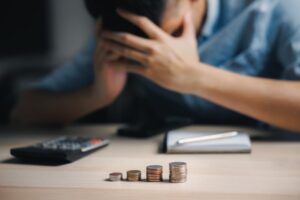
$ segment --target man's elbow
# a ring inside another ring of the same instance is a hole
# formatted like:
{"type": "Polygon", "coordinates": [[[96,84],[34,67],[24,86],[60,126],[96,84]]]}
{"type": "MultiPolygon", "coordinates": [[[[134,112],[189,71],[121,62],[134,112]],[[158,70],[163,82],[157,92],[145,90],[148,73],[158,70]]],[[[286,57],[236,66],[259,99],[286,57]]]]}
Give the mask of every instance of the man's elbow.
{"type": "Polygon", "coordinates": [[[28,103],[28,99],[30,99],[31,95],[30,93],[24,93],[20,98],[10,114],[10,122],[12,126],[25,126],[29,125],[29,117],[27,112],[29,112],[26,110],[30,110],[27,108],[32,106],[28,103]]]}
{"type": "Polygon", "coordinates": [[[47,109],[43,108],[42,104],[44,104],[39,101],[43,101],[38,93],[30,92],[29,92],[22,95],[19,100],[15,107],[12,111],[10,115],[10,122],[12,126],[17,127],[27,127],[31,128],[32,127],[61,127],[65,126],[70,123],[69,122],[61,120],[60,121],[57,117],[55,120],[51,120],[51,119],[50,115],[49,117],[46,111],[47,109]]]}

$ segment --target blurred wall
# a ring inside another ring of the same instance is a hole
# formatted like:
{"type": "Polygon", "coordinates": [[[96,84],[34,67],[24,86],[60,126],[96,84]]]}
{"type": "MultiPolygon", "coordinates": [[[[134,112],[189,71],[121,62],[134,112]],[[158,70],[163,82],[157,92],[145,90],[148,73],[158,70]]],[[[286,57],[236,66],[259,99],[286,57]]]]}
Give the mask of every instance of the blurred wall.
{"type": "Polygon", "coordinates": [[[0,75],[0,124],[7,124],[9,119],[9,115],[20,95],[30,84],[48,75],[53,69],[61,66],[75,55],[85,44],[92,35],[94,28],[92,19],[88,14],[84,6],[84,0],[29,0],[20,2],[20,0],[11,0],[2,2],[2,9],[0,23],[5,25],[0,34],[0,51],[0,75]],[[10,52],[9,48],[20,50],[16,53],[10,52]],[[8,47],[2,44],[1,47],[1,41],[5,41],[8,47]],[[27,41],[21,45],[19,41],[27,41]]]}
{"type": "Polygon", "coordinates": [[[93,22],[91,18],[85,9],[83,0],[50,0],[51,12],[51,36],[52,42],[51,55],[56,59],[62,60],[69,59],[86,43],[87,39],[92,35],[93,29],[93,22]]]}

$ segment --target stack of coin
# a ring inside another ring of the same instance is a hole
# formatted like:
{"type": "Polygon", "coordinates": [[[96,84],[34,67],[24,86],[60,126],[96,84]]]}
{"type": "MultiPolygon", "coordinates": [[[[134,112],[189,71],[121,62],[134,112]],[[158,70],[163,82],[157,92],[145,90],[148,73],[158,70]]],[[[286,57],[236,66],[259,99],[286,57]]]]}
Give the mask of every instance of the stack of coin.
{"type": "Polygon", "coordinates": [[[173,162],[169,164],[170,170],[170,182],[173,183],[183,183],[187,181],[187,164],[184,162],[173,162]]]}
{"type": "Polygon", "coordinates": [[[132,171],[127,171],[127,181],[134,182],[142,181],[141,180],[141,171],[139,170],[130,170],[132,171]]]}
{"type": "Polygon", "coordinates": [[[120,181],[124,178],[123,177],[122,173],[116,172],[112,173],[110,173],[109,178],[109,180],[115,182],[120,181]]]}
{"type": "Polygon", "coordinates": [[[163,179],[163,167],[159,165],[149,165],[151,166],[147,166],[146,171],[147,181],[150,182],[161,182],[163,179]]]}

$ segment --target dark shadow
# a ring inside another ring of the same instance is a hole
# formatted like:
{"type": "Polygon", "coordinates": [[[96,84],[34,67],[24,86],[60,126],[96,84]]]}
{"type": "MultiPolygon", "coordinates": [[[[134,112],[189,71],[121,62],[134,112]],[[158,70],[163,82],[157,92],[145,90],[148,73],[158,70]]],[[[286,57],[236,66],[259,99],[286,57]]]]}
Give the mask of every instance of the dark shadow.
{"type": "MultiPolygon", "coordinates": [[[[131,182],[132,181],[128,181],[125,179],[121,179],[123,180],[117,181],[115,182],[120,182],[135,183],[139,182],[142,183],[155,183],[160,184],[158,183],[162,184],[160,183],[166,183],[170,184],[170,181],[167,179],[163,179],[162,181],[158,182],[150,182],[146,180],[148,179],[143,179],[139,181],[135,181],[131,182]]],[[[107,179],[104,179],[104,181],[109,182],[113,182],[115,181],[111,181],[108,177],[107,179]]]]}
{"type": "Polygon", "coordinates": [[[70,163],[55,162],[39,161],[31,161],[23,160],[15,158],[8,158],[10,159],[2,160],[1,159],[0,164],[5,164],[22,165],[34,165],[47,166],[51,166],[55,167],[65,165],[70,163]]]}
{"type": "Polygon", "coordinates": [[[168,179],[163,179],[162,181],[158,182],[152,182],[145,180],[147,179],[142,179],[141,183],[142,182],[147,183],[161,183],[159,184],[163,183],[167,183],[170,184],[170,180],[168,179]]]}

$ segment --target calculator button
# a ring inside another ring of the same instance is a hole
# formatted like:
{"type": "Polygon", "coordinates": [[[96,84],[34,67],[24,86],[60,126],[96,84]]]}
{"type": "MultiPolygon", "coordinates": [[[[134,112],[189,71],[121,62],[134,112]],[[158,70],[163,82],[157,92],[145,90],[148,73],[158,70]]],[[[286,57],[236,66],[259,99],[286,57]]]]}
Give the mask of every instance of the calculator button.
{"type": "Polygon", "coordinates": [[[97,145],[101,143],[103,141],[99,139],[93,139],[88,142],[93,145],[97,145]]]}

